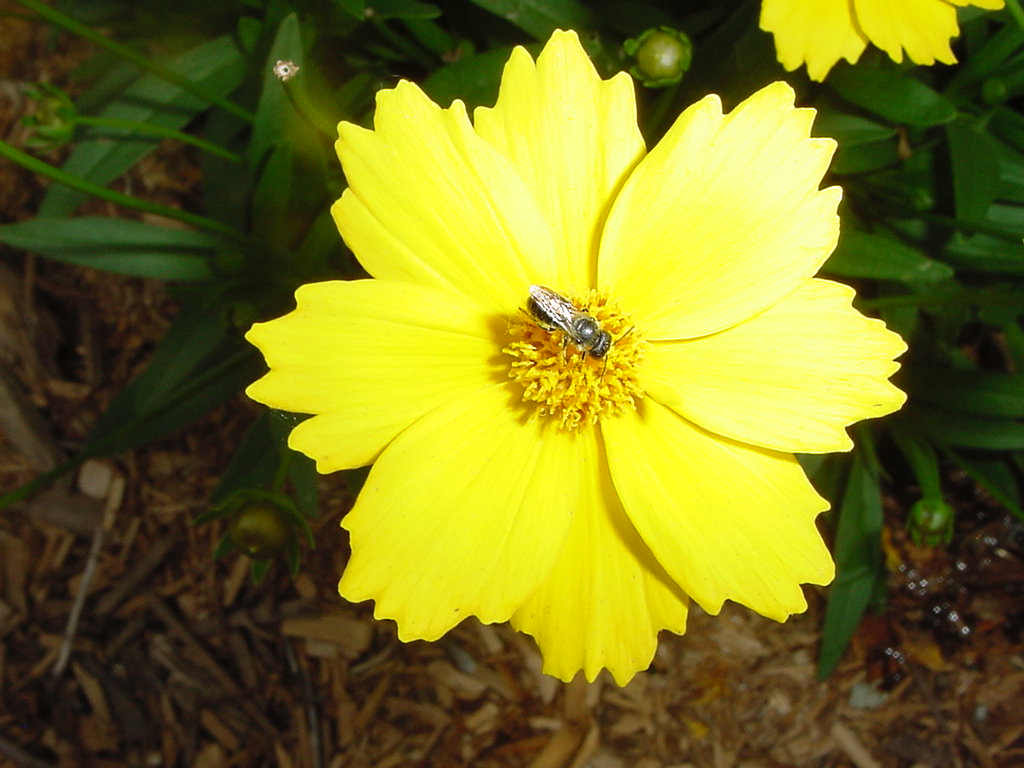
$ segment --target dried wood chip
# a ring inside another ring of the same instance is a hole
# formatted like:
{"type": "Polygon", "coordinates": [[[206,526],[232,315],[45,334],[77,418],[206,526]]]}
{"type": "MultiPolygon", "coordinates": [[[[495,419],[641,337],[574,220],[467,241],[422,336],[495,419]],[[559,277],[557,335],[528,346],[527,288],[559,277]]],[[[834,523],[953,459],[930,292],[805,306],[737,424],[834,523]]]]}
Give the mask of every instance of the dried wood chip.
{"type": "Polygon", "coordinates": [[[364,621],[358,620],[345,613],[336,612],[312,616],[298,616],[285,619],[281,625],[281,630],[285,635],[330,643],[338,646],[344,656],[353,660],[363,655],[369,647],[372,639],[372,628],[364,621]]]}

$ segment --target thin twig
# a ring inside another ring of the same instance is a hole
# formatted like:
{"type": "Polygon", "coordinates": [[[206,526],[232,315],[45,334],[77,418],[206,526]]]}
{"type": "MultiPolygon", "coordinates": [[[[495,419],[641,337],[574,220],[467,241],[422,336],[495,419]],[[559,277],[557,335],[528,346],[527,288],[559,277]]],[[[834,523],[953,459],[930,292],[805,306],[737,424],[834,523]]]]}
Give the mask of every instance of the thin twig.
{"type": "Polygon", "coordinates": [[[298,660],[290,642],[284,642],[287,663],[293,674],[299,678],[301,695],[306,716],[306,724],[309,737],[311,756],[311,765],[315,768],[323,768],[322,750],[319,727],[319,720],[311,683],[306,669],[298,660]]]}
{"type": "Polygon", "coordinates": [[[54,677],[61,677],[69,660],[81,615],[95,572],[99,556],[107,533],[112,527],[116,513],[121,504],[125,485],[124,479],[120,475],[115,475],[108,490],[106,503],[102,520],[95,530],[89,554],[68,619],[58,656],[51,671],[54,677]]]}

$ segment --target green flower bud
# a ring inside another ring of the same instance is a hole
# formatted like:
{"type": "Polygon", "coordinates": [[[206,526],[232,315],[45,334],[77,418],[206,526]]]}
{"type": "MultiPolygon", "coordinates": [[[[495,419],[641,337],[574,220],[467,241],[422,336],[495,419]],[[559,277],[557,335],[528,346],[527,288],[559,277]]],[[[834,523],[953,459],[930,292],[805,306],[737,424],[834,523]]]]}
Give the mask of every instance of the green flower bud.
{"type": "Polygon", "coordinates": [[[684,32],[667,27],[650,28],[640,35],[624,42],[624,50],[635,61],[630,70],[631,74],[646,87],[655,88],[668,86],[679,82],[690,67],[692,60],[692,43],[684,32]]]}
{"type": "Polygon", "coordinates": [[[70,99],[61,89],[46,83],[41,83],[36,86],[26,89],[26,95],[35,102],[34,114],[24,117],[21,122],[33,130],[33,134],[27,142],[28,146],[45,151],[63,146],[72,140],[76,126],[77,114],[74,106],[70,99]]]}
{"type": "Polygon", "coordinates": [[[952,539],[954,519],[954,512],[951,506],[940,499],[934,499],[924,498],[915,503],[911,509],[907,525],[911,538],[917,546],[935,547],[949,543],[952,539]]]}
{"type": "Polygon", "coordinates": [[[284,551],[294,538],[294,533],[290,515],[278,506],[267,501],[256,501],[239,507],[231,519],[228,535],[236,549],[255,559],[264,559],[272,557],[284,551]]]}

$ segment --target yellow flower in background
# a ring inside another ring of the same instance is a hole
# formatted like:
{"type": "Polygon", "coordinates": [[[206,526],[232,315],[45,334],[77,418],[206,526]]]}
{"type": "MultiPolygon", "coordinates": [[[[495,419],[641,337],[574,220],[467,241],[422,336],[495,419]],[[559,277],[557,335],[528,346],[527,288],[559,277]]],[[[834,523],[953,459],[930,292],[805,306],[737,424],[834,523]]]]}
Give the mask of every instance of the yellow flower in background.
{"type": "Polygon", "coordinates": [[[811,79],[822,81],[841,57],[855,64],[869,42],[886,52],[897,63],[902,62],[904,53],[916,64],[930,65],[938,61],[949,65],[956,62],[949,40],[959,34],[955,6],[972,6],[992,10],[1004,8],[1004,0],[763,0],[760,19],[760,28],[774,35],[779,62],[790,72],[805,63],[811,79]]]}
{"type": "Polygon", "coordinates": [[[601,81],[573,32],[556,32],[535,63],[525,49],[515,49],[504,71],[497,104],[469,118],[461,101],[442,110],[409,81],[378,94],[373,130],[342,122],[337,148],[350,186],[332,209],[341,234],[373,279],[312,284],[299,289],[293,313],[253,327],[246,337],[263,351],[271,372],[248,388],[249,396],[274,408],[314,414],[291,432],[290,446],[314,458],[321,473],[374,464],[354,507],[343,520],[353,551],[339,589],[351,601],[374,600],[376,617],[396,620],[401,640],[435,640],[471,614],[486,623],[506,621],[537,639],[547,673],[568,681],[580,670],[591,680],[605,667],[621,685],[650,664],[661,628],[683,633],[690,599],[714,615],[730,599],[778,621],[807,608],[801,583],[827,584],[834,567],[814,523],[827,504],[813,489],[791,453],[849,450],[847,424],[897,410],[905,396],[887,381],[905,347],[900,338],[851,308],[852,289],[813,276],[837,243],[839,188],[818,189],[835,142],[809,137],[814,110],[793,108],[794,92],[783,82],[765,87],[726,116],[713,95],[689,108],[648,154],[637,125],[632,81],[625,72],[601,81]],[[532,292],[583,319],[611,348],[579,343],[528,302],[532,292]]]}

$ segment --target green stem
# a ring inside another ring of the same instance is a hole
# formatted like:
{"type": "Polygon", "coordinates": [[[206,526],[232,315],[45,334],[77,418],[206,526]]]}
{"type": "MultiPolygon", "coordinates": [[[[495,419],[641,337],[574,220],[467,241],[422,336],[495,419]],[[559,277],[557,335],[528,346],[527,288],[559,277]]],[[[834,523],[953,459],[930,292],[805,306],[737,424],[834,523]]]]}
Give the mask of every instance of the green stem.
{"type": "Polygon", "coordinates": [[[1018,0],[1006,0],[1006,6],[1011,15],[1019,27],[1024,31],[1024,12],[1018,0]]]}
{"type": "Polygon", "coordinates": [[[57,182],[86,193],[125,207],[184,222],[195,227],[223,235],[237,242],[244,243],[246,238],[235,229],[215,220],[175,208],[143,200],[123,194],[72,175],[25,153],[0,140],[0,155],[31,171],[45,176],[57,182]]]}
{"type": "Polygon", "coordinates": [[[62,475],[75,469],[87,459],[90,455],[80,453],[62,462],[56,466],[26,483],[5,494],[0,497],[0,509],[3,509],[30,496],[47,487],[62,475]]]}
{"type": "Polygon", "coordinates": [[[95,116],[76,115],[73,121],[77,124],[100,128],[107,128],[132,134],[149,136],[165,139],[174,139],[196,147],[201,150],[236,164],[241,164],[242,160],[240,156],[212,143],[187,133],[157,125],[142,122],[95,116]]]}
{"type": "Polygon", "coordinates": [[[254,123],[255,115],[240,106],[213,93],[177,72],[101,35],[85,25],[37,0],[16,0],[22,5],[30,9],[43,18],[138,66],[139,68],[178,86],[189,93],[209,103],[217,106],[249,123],[254,123]]]}
{"type": "Polygon", "coordinates": [[[284,488],[289,474],[294,452],[286,448],[282,453],[281,459],[278,465],[271,490],[276,493],[284,493],[284,488]]]}
{"type": "Polygon", "coordinates": [[[653,143],[663,133],[670,114],[678,114],[678,110],[673,110],[674,101],[679,91],[681,83],[677,82],[669,87],[662,89],[655,101],[649,116],[644,122],[644,129],[645,138],[653,143]]]}
{"type": "Polygon", "coordinates": [[[332,141],[337,140],[337,121],[332,122],[310,99],[305,89],[304,84],[300,84],[301,71],[298,76],[281,83],[292,107],[304,120],[320,133],[332,141]]]}

